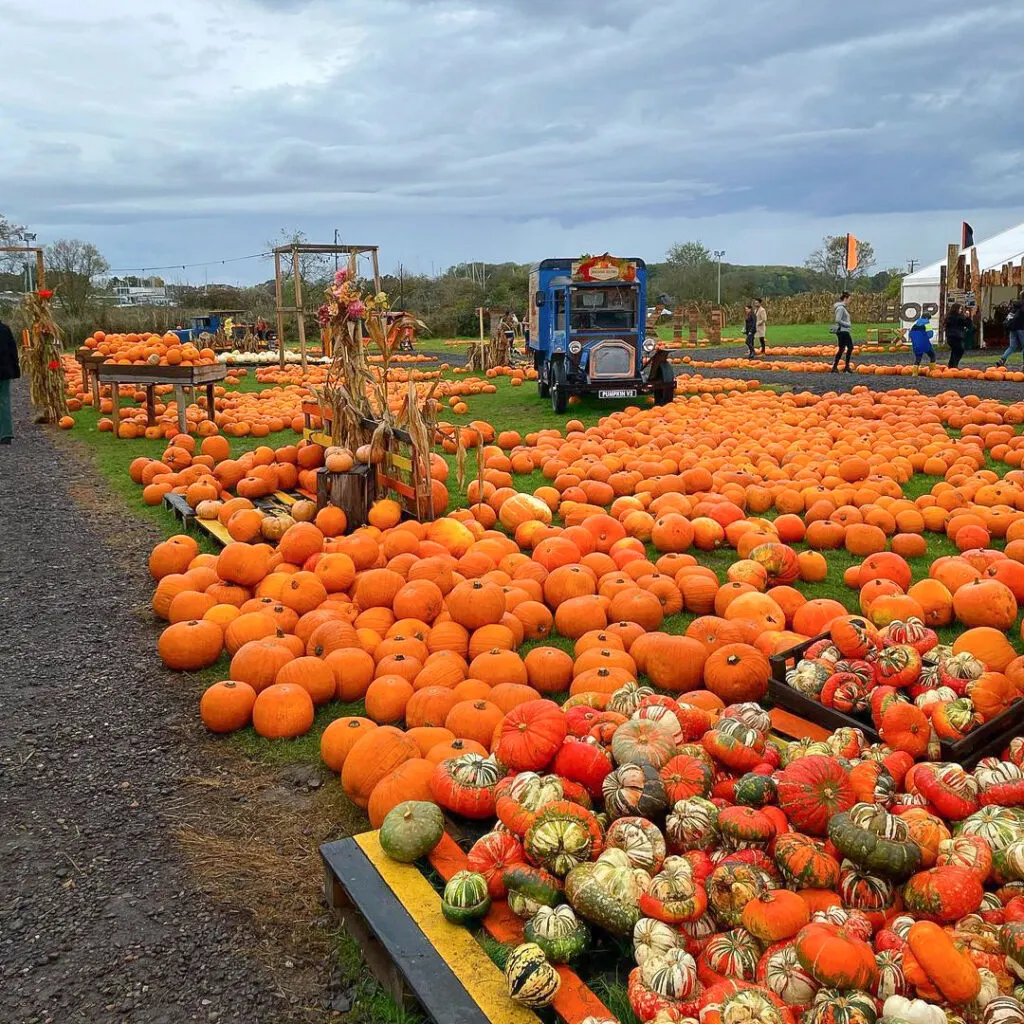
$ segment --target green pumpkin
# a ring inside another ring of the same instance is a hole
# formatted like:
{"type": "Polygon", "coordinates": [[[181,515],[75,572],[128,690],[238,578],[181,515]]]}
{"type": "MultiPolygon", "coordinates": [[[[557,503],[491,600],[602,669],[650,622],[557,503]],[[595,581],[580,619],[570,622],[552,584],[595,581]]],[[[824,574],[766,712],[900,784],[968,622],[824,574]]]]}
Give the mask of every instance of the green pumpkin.
{"type": "Polygon", "coordinates": [[[578,918],[570,906],[564,904],[554,908],[540,907],[534,917],[524,924],[524,939],[539,946],[549,961],[556,964],[563,964],[582,955],[590,945],[590,931],[587,925],[578,918]]]}
{"type": "Polygon", "coordinates": [[[391,859],[404,863],[411,863],[429,853],[441,840],[444,830],[444,818],[441,810],[436,804],[425,801],[404,801],[389,811],[381,825],[378,836],[381,847],[391,859]]]}
{"type": "Polygon", "coordinates": [[[637,815],[649,819],[661,814],[666,808],[668,800],[664,783],[657,768],[651,764],[626,763],[619,766],[604,778],[602,788],[606,811],[614,818],[637,815]]]}
{"type": "Polygon", "coordinates": [[[1020,837],[1024,821],[1024,808],[991,805],[982,807],[959,823],[955,830],[955,835],[972,835],[981,837],[988,843],[994,854],[1005,849],[1020,837]]]}
{"type": "Polygon", "coordinates": [[[490,908],[491,902],[486,878],[481,873],[463,870],[455,873],[445,886],[441,904],[442,912],[446,919],[454,924],[465,925],[484,916],[490,908]]]}
{"type": "Polygon", "coordinates": [[[542,1008],[551,1004],[561,985],[560,975],[547,960],[541,947],[535,943],[527,942],[517,947],[508,957],[505,968],[505,978],[508,995],[514,1001],[531,1008],[542,1008]]]}
{"type": "Polygon", "coordinates": [[[566,898],[580,916],[620,937],[630,937],[637,921],[643,916],[639,907],[640,896],[650,887],[651,877],[643,870],[633,867],[626,853],[617,849],[604,850],[597,861],[583,864],[573,869],[566,878],[565,887],[566,898]]]}
{"type": "Polygon", "coordinates": [[[734,791],[735,804],[757,808],[776,803],[777,797],[777,787],[775,781],[771,776],[751,772],[744,775],[737,781],[734,791]]]}
{"type": "Polygon", "coordinates": [[[834,815],[828,823],[828,837],[838,850],[858,867],[868,873],[895,879],[906,879],[918,869],[921,859],[921,849],[910,837],[907,825],[898,817],[873,804],[858,803],[848,810],[834,815]]]}

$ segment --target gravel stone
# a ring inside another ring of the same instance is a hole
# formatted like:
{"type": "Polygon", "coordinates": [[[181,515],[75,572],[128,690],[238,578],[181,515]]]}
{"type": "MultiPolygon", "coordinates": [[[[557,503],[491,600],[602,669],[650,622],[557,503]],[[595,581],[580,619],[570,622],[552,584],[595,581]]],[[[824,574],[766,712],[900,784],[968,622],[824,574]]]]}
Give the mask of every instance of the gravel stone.
{"type": "Polygon", "coordinates": [[[0,709],[0,1022],[175,1024],[216,1019],[222,1024],[327,1020],[322,1010],[313,1018],[298,1004],[319,1002],[326,990],[327,965],[299,964],[307,980],[324,975],[312,992],[283,987],[277,972],[253,955],[262,940],[249,917],[212,903],[200,891],[174,838],[176,805],[189,777],[211,771],[202,746],[187,740],[182,680],[159,666],[148,608],[152,583],[146,572],[146,557],[158,534],[153,524],[134,518],[97,475],[86,450],[71,437],[31,424],[24,379],[13,386],[16,440],[0,450],[0,709]]]}

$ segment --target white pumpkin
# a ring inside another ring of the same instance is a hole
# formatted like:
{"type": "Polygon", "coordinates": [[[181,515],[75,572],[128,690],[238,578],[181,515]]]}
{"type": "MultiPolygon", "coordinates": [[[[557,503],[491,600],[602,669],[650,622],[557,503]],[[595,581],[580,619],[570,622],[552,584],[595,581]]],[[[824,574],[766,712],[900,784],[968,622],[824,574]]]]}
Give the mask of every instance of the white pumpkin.
{"type": "Polygon", "coordinates": [[[317,510],[316,503],[308,500],[301,500],[293,503],[290,508],[290,512],[293,519],[297,522],[310,522],[315,518],[317,510]]]}
{"type": "Polygon", "coordinates": [[[911,1024],[947,1024],[947,1018],[944,1010],[940,1007],[919,999],[910,999],[897,995],[887,997],[883,1006],[883,1016],[896,1018],[911,1024]]]}
{"type": "Polygon", "coordinates": [[[223,506],[223,502],[215,499],[209,499],[199,502],[195,510],[197,518],[206,521],[217,519],[220,512],[223,506]]]}

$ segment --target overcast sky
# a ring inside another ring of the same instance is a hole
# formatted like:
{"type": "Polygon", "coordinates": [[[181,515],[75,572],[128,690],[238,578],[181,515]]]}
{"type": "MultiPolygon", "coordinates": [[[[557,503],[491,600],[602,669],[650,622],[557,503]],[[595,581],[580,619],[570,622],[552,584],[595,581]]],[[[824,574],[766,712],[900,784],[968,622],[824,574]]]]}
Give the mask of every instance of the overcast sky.
{"type": "MultiPolygon", "coordinates": [[[[70,236],[95,241],[116,269],[196,262],[256,253],[282,228],[303,230],[314,240],[380,244],[382,268],[428,272],[462,260],[529,260],[605,249],[657,261],[674,241],[698,238],[737,263],[800,263],[825,233],[851,232],[876,244],[879,267],[940,258],[966,216],[980,238],[1024,220],[1024,59],[1024,3],[1019,0],[817,0],[175,0],[0,0],[6,71],[0,95],[0,212],[37,230],[41,241],[70,236]]],[[[268,264],[258,261],[164,273],[169,281],[257,280],[269,276],[268,264]]]]}

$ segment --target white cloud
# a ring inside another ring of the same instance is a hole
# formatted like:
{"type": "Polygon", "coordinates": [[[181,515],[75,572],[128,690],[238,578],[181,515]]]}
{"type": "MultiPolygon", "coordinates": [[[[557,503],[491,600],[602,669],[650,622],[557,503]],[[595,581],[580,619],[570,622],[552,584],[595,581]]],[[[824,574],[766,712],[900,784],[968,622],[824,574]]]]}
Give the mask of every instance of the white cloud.
{"type": "Polygon", "coordinates": [[[104,0],[101,16],[79,0],[38,0],[30,13],[19,0],[0,0],[6,48],[20,58],[0,97],[0,211],[34,225],[43,237],[77,234],[96,240],[116,265],[187,261],[256,251],[283,225],[326,239],[336,226],[382,244],[384,264],[420,261],[420,270],[465,259],[527,259],[580,249],[612,248],[656,259],[676,240],[699,235],[737,261],[798,262],[825,231],[852,231],[873,241],[882,264],[930,256],[954,234],[961,214],[999,230],[1024,206],[1024,183],[1015,171],[1022,124],[1018,43],[1024,8],[1017,0],[991,0],[966,12],[956,0],[911,4],[733,0],[650,0],[644,5],[608,0],[180,0],[171,10],[153,0],[104,0]]]}

